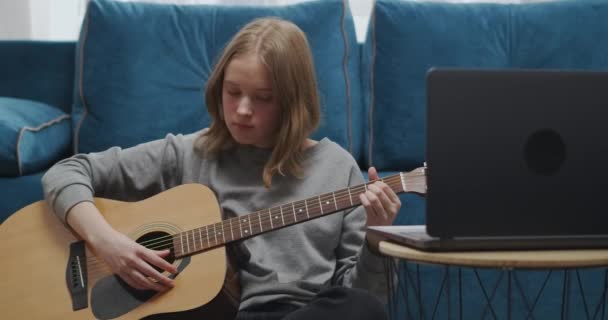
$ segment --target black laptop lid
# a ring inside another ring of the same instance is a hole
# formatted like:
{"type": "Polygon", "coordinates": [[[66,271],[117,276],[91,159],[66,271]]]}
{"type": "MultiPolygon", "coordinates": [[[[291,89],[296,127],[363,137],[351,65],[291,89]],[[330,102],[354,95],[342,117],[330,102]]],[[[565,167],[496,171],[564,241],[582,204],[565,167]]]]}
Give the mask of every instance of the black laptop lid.
{"type": "Polygon", "coordinates": [[[427,232],[435,237],[482,236],[608,235],[608,73],[596,72],[521,70],[472,70],[434,69],[427,74],[427,163],[428,169],[427,232]]]}

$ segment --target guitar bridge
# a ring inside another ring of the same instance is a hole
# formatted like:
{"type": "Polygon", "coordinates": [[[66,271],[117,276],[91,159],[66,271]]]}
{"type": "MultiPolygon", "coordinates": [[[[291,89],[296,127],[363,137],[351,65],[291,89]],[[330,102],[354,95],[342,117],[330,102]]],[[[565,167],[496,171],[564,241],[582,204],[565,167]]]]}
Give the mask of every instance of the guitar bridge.
{"type": "Polygon", "coordinates": [[[66,271],[66,282],[72,301],[73,312],[88,307],[87,290],[88,292],[87,281],[87,269],[85,247],[85,241],[79,241],[70,244],[70,251],[66,271]]]}

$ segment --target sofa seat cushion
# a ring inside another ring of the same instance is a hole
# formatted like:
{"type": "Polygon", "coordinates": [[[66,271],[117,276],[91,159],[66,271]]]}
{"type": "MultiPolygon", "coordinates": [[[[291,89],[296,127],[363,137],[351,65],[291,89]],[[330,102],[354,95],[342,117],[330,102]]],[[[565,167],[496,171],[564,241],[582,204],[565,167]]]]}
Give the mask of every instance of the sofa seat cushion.
{"type": "Polygon", "coordinates": [[[359,57],[352,17],[343,1],[315,1],[284,6],[242,6],[161,4],[94,0],[89,2],[78,45],[74,115],[75,146],[77,152],[99,151],[116,145],[126,147],[150,140],[164,137],[168,133],[190,133],[208,125],[209,119],[204,100],[204,87],[216,60],[231,37],[245,24],[258,17],[277,16],[294,22],[306,33],[314,56],[319,89],[321,94],[322,124],[315,134],[317,138],[327,136],[344,147],[349,147],[349,112],[360,105],[358,69],[359,57]]]}
{"type": "Polygon", "coordinates": [[[44,103],[29,100],[6,97],[0,97],[0,145],[0,176],[18,176],[25,175],[39,171],[48,167],[56,161],[65,156],[69,149],[71,141],[71,129],[70,116],[59,109],[44,103]]]}
{"type": "Polygon", "coordinates": [[[33,174],[14,177],[6,177],[0,176],[0,190],[2,190],[2,197],[0,197],[0,223],[2,223],[14,213],[20,209],[34,202],[43,200],[43,191],[41,181],[40,183],[42,177],[46,171],[41,171],[33,174]]]}
{"type": "Polygon", "coordinates": [[[426,113],[426,73],[433,67],[492,68],[594,69],[604,70],[608,69],[608,25],[608,0],[563,0],[527,3],[457,3],[430,1],[410,1],[376,0],[367,39],[363,49],[362,62],[362,74],[370,75],[362,78],[364,100],[370,111],[366,157],[369,164],[373,164],[380,170],[398,170],[411,169],[421,165],[425,159],[426,113]]]}

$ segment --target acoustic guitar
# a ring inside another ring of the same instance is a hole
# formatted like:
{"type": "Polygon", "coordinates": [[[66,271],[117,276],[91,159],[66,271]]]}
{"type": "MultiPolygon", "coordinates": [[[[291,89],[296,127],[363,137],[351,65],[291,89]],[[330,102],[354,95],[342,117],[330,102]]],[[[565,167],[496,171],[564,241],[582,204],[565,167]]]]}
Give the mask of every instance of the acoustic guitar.
{"type": "MultiPolygon", "coordinates": [[[[123,202],[95,197],[95,204],[110,224],[142,245],[154,249],[170,249],[171,255],[168,259],[179,271],[175,274],[166,274],[175,279],[175,287],[163,293],[131,288],[111,271],[89,246],[54,216],[44,201],[34,203],[14,213],[0,227],[0,238],[2,279],[0,283],[0,313],[3,319],[163,319],[170,318],[228,319],[234,317],[238,308],[239,294],[237,272],[231,272],[226,248],[244,239],[330,214],[360,205],[359,194],[366,191],[368,183],[273,207],[222,221],[220,208],[212,191],[201,184],[187,184],[176,187],[139,202],[123,202]]],[[[410,172],[397,174],[381,179],[397,193],[408,192],[426,194],[425,168],[419,168],[410,172]]]]}

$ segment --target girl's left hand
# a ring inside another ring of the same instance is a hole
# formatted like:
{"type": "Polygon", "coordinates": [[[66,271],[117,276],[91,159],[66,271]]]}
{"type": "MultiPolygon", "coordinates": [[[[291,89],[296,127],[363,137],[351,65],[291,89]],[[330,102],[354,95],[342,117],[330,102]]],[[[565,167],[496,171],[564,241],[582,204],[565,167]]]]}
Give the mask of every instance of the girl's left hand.
{"type": "MultiPolygon", "coordinates": [[[[401,201],[394,191],[385,183],[381,181],[377,181],[372,184],[368,185],[367,192],[360,194],[360,200],[367,213],[367,226],[384,225],[392,225],[393,222],[401,206],[401,201]]],[[[370,181],[378,180],[378,175],[376,169],[373,167],[369,167],[368,172],[370,181]]]]}

